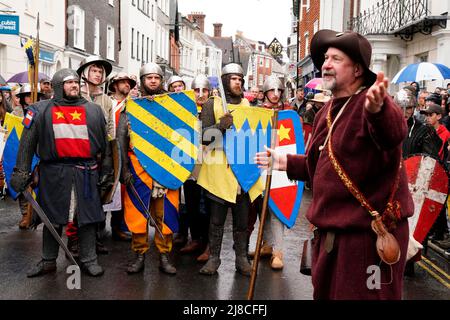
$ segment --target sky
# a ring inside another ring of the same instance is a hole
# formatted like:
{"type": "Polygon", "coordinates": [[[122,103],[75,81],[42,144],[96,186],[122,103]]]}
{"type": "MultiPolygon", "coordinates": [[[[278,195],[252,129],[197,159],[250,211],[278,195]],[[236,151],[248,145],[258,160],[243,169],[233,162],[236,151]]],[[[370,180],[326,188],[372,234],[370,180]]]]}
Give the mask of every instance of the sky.
{"type": "Polygon", "coordinates": [[[222,31],[222,36],[234,36],[237,30],[243,31],[244,37],[257,41],[263,41],[269,44],[275,37],[281,42],[284,47],[287,45],[287,37],[289,37],[291,30],[291,17],[290,12],[292,4],[292,0],[178,0],[178,10],[185,16],[192,12],[202,12],[206,15],[205,22],[205,33],[211,36],[213,35],[213,23],[219,22],[223,24],[222,31]]]}

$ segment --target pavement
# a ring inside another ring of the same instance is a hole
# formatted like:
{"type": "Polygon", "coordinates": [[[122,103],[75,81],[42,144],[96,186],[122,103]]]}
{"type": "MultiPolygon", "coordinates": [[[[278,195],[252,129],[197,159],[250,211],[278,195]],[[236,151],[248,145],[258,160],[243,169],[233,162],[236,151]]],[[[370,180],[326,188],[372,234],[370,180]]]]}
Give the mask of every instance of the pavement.
{"type": "MultiPolygon", "coordinates": [[[[8,198],[4,201],[0,201],[0,260],[2,264],[0,271],[0,300],[140,300],[246,300],[250,279],[235,272],[231,219],[231,213],[227,218],[221,255],[222,263],[219,269],[219,274],[211,277],[200,275],[197,271],[203,266],[195,260],[195,255],[181,255],[176,248],[171,256],[178,270],[176,277],[161,273],[158,269],[158,254],[153,244],[146,258],[146,266],[143,273],[129,276],[126,272],[126,267],[133,255],[130,249],[130,243],[113,241],[110,236],[106,238],[105,243],[110,250],[109,255],[99,255],[99,262],[105,269],[105,274],[99,278],[93,278],[81,274],[81,289],[69,290],[67,284],[71,275],[66,273],[66,267],[70,265],[61,248],[58,260],[58,269],[56,273],[37,278],[28,279],[25,274],[31,266],[40,260],[42,241],[42,225],[35,231],[30,230],[22,231],[17,228],[20,217],[17,203],[8,198]]],[[[256,282],[254,300],[311,300],[313,291],[310,277],[299,273],[302,243],[310,237],[309,224],[303,215],[311,200],[311,191],[305,191],[301,209],[294,228],[285,230],[284,255],[285,268],[281,271],[273,271],[269,265],[269,259],[261,259],[256,282]]],[[[425,261],[422,266],[416,264],[416,274],[414,278],[405,277],[403,299],[420,300],[450,300],[450,281],[448,261],[442,261],[429,250],[428,261],[444,272],[441,273],[425,261]],[[437,280],[426,268],[439,275],[442,281],[437,280]]],[[[254,250],[257,234],[258,222],[251,237],[250,250],[254,250]]]]}

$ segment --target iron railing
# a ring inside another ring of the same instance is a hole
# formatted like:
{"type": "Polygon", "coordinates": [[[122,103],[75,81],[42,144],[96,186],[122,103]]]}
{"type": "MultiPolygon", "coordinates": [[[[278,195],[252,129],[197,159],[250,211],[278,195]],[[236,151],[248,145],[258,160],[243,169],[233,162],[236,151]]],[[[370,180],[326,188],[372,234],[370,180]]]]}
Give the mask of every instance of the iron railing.
{"type": "Polygon", "coordinates": [[[429,0],[383,0],[366,11],[366,10],[356,17],[351,19],[348,23],[349,29],[365,35],[371,35],[390,34],[399,35],[406,40],[412,40],[412,35],[416,32],[421,32],[425,34],[430,34],[433,26],[437,24],[443,24],[442,20],[446,21],[446,17],[442,19],[426,19],[430,16],[429,5],[429,0]]]}

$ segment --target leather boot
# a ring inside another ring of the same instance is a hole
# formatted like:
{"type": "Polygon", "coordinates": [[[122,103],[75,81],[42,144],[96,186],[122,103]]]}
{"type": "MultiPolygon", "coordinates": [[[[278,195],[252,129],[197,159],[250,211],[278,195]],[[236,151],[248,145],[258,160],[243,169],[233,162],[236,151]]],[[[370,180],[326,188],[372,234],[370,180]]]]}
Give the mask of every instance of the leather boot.
{"type": "Polygon", "coordinates": [[[207,275],[213,275],[217,274],[217,271],[221,263],[221,260],[216,256],[210,256],[207,262],[199,271],[200,274],[207,275]]]}
{"type": "Polygon", "coordinates": [[[160,255],[160,263],[159,267],[160,271],[161,271],[167,274],[174,275],[175,275],[177,270],[169,260],[169,256],[167,253],[163,253],[161,254],[160,255]]]}
{"type": "Polygon", "coordinates": [[[207,262],[209,258],[210,254],[209,245],[207,245],[205,250],[198,258],[197,256],[197,261],[200,262],[207,262]]]}
{"type": "Polygon", "coordinates": [[[27,273],[27,277],[30,278],[39,276],[50,273],[55,272],[57,268],[56,264],[56,260],[41,260],[38,264],[31,268],[29,272],[27,273]]]}
{"type": "Polygon", "coordinates": [[[94,263],[87,264],[83,264],[82,270],[88,275],[93,277],[97,277],[103,275],[104,273],[104,269],[96,262],[92,262],[94,263]]]}
{"type": "Polygon", "coordinates": [[[245,276],[250,276],[251,274],[252,268],[247,258],[247,231],[240,231],[242,232],[234,231],[233,236],[235,247],[235,263],[236,271],[245,276]]]}
{"type": "Polygon", "coordinates": [[[221,263],[220,256],[222,241],[224,229],[223,226],[210,225],[209,232],[209,246],[210,254],[209,258],[207,262],[199,271],[200,274],[207,275],[212,275],[216,274],[219,267],[221,263]]]}
{"type": "MultiPolygon", "coordinates": [[[[74,258],[78,258],[79,256],[79,243],[77,238],[69,237],[68,236],[67,247],[68,249],[71,253],[74,258]]],[[[67,255],[66,256],[67,258],[67,255]]]]}
{"type": "Polygon", "coordinates": [[[134,274],[139,273],[143,271],[145,266],[145,254],[141,254],[137,253],[136,254],[135,260],[131,263],[129,265],[127,269],[127,273],[130,274],[134,274]]]}
{"type": "Polygon", "coordinates": [[[198,240],[192,240],[191,242],[187,243],[184,247],[180,249],[180,253],[186,254],[187,253],[192,253],[198,251],[199,251],[202,249],[202,245],[200,241],[198,240]]]}
{"type": "Polygon", "coordinates": [[[32,215],[33,211],[30,204],[29,205],[27,201],[23,206],[23,208],[22,209],[22,204],[20,204],[22,213],[22,218],[20,222],[19,223],[19,228],[23,230],[28,229],[31,223],[32,219],[32,215]]]}

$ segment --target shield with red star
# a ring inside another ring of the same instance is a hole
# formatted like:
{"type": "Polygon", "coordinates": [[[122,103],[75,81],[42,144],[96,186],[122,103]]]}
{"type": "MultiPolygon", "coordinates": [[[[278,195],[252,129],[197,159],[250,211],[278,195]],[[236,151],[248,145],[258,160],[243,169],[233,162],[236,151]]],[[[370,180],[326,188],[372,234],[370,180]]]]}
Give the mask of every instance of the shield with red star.
{"type": "Polygon", "coordinates": [[[414,155],[405,160],[405,166],[408,178],[408,184],[414,203],[414,215],[409,218],[410,229],[413,236],[419,243],[423,242],[445,204],[447,199],[449,186],[448,173],[445,168],[441,165],[439,161],[427,155],[414,155]]]}
{"type": "MultiPolygon", "coordinates": [[[[304,182],[300,181],[295,181],[289,180],[286,171],[273,171],[270,192],[269,203],[269,207],[281,222],[290,228],[294,225],[299,212],[303,193],[304,182]]],[[[280,111],[278,115],[278,132],[276,146],[276,150],[278,154],[304,154],[305,150],[302,127],[299,116],[291,109],[286,111],[280,111]]]]}

